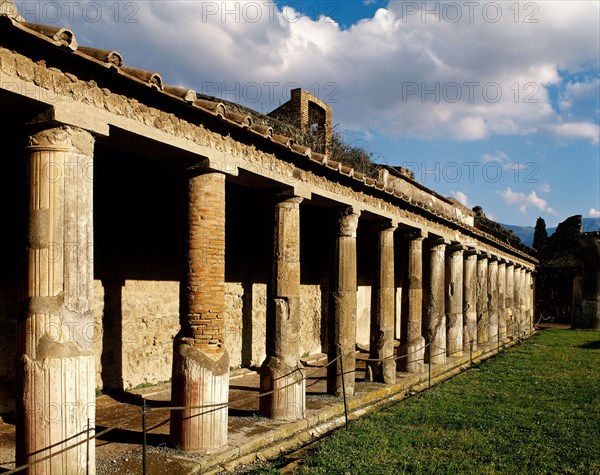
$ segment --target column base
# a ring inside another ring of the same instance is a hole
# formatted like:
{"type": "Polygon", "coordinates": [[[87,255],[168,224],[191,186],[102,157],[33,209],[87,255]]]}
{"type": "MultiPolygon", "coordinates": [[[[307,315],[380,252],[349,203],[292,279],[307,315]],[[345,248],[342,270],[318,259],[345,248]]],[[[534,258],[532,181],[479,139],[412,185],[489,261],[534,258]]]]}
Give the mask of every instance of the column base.
{"type": "Polygon", "coordinates": [[[260,374],[260,394],[275,391],[274,393],[260,398],[259,407],[261,412],[272,419],[279,420],[288,421],[300,419],[305,417],[306,405],[304,372],[301,366],[296,367],[292,367],[275,357],[268,357],[261,367],[260,374]]]}
{"type": "Polygon", "coordinates": [[[397,360],[397,367],[398,371],[403,371],[411,373],[421,373],[424,369],[425,339],[421,336],[398,347],[398,356],[401,358],[397,360]]]}
{"type": "Polygon", "coordinates": [[[172,405],[177,406],[218,406],[201,409],[174,410],[171,414],[170,439],[174,446],[187,451],[216,451],[224,448],[227,444],[228,419],[229,367],[229,357],[226,351],[214,356],[207,354],[191,345],[191,339],[183,338],[174,343],[173,379],[172,384],[172,405]]]}
{"type": "MultiPolygon", "coordinates": [[[[94,435],[95,419],[95,363],[93,355],[77,355],[75,345],[48,343],[47,352],[64,354],[38,360],[34,360],[25,355],[21,357],[23,389],[22,398],[17,405],[21,413],[18,418],[17,429],[17,465],[29,463],[63,449],[94,435]]],[[[31,474],[65,474],[84,475],[88,473],[95,473],[95,444],[93,440],[88,444],[84,443],[68,451],[39,463],[22,473],[31,474]]]]}

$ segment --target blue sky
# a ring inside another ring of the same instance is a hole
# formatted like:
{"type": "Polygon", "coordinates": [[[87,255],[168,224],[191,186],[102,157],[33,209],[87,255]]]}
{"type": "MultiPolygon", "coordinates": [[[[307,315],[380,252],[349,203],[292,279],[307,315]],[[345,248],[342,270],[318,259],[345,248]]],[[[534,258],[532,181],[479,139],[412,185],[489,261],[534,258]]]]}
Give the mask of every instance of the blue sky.
{"type": "Polygon", "coordinates": [[[385,1],[379,0],[309,1],[134,1],[108,2],[14,1],[28,21],[72,27],[80,44],[121,51],[127,65],[160,72],[165,83],[184,86],[241,103],[265,113],[285,102],[291,88],[301,86],[333,105],[336,128],[350,141],[367,149],[378,162],[409,167],[420,182],[446,196],[453,196],[470,206],[481,205],[488,216],[502,223],[532,226],[540,215],[550,228],[573,214],[600,218],[600,94],[599,61],[600,2],[596,0],[490,1],[385,1]]]}

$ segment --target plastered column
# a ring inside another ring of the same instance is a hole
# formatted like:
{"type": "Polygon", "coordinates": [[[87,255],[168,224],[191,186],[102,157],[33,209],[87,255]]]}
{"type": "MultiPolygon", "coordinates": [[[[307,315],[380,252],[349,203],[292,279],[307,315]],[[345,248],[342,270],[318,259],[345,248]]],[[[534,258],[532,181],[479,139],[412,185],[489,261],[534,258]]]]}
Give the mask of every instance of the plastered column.
{"type": "Polygon", "coordinates": [[[262,412],[277,420],[294,420],[305,416],[305,382],[299,355],[300,323],[300,204],[303,198],[282,196],[275,205],[272,305],[274,321],[274,330],[273,341],[268,342],[267,356],[260,373],[262,393],[276,391],[260,399],[260,408],[262,412]]]}
{"type": "Polygon", "coordinates": [[[188,196],[187,229],[185,240],[186,252],[180,292],[180,317],[181,329],[174,341],[172,389],[172,402],[174,406],[213,406],[206,409],[174,410],[171,414],[170,438],[173,444],[185,450],[219,450],[227,445],[229,358],[224,342],[225,287],[224,283],[225,265],[225,176],[219,173],[209,172],[188,178],[187,185],[188,196]]]}
{"type": "MultiPolygon", "coordinates": [[[[341,347],[344,357],[343,362],[346,396],[354,395],[355,377],[355,359],[357,288],[357,258],[356,241],[359,212],[349,206],[342,211],[338,219],[333,258],[333,268],[331,302],[332,345],[330,345],[329,360],[331,361],[339,356],[341,347]]],[[[341,365],[338,359],[335,364],[328,366],[328,391],[341,397],[343,390],[341,365]]]]}
{"type": "Polygon", "coordinates": [[[426,236],[421,231],[408,235],[408,316],[406,342],[399,347],[398,370],[403,371],[417,373],[423,371],[425,339],[422,334],[423,308],[423,242],[426,236]]]}
{"type": "Polygon", "coordinates": [[[476,308],[477,302],[477,251],[473,249],[465,250],[464,269],[464,277],[463,294],[464,308],[463,313],[464,317],[463,334],[463,347],[465,351],[470,351],[471,345],[473,350],[477,350],[477,312],[476,308]]]}
{"type": "Polygon", "coordinates": [[[516,324],[514,302],[514,264],[509,262],[506,267],[506,315],[507,337],[512,340],[516,334],[516,324]]]}
{"type": "Polygon", "coordinates": [[[489,330],[488,337],[491,344],[496,344],[498,339],[498,259],[493,255],[488,261],[488,308],[489,330]]]}
{"type": "Polygon", "coordinates": [[[372,369],[374,381],[392,384],[396,382],[396,362],[393,357],[394,353],[395,288],[394,269],[394,232],[396,227],[389,223],[379,225],[375,269],[375,279],[373,293],[374,300],[373,304],[374,314],[371,319],[370,352],[370,359],[382,359],[386,361],[369,363],[372,369]]]}
{"type": "Polygon", "coordinates": [[[478,345],[485,345],[488,343],[489,333],[488,302],[488,289],[487,285],[488,273],[488,254],[483,253],[478,256],[477,267],[477,300],[476,304],[477,320],[477,327],[478,345]]]}
{"type": "MultiPolygon", "coordinates": [[[[93,158],[94,138],[87,132],[73,127],[56,127],[31,135],[27,149],[29,168],[29,208],[26,276],[25,311],[18,324],[18,358],[17,365],[19,389],[17,399],[17,465],[29,463],[73,445],[87,437],[88,419],[91,427],[90,435],[94,435],[95,417],[95,365],[92,345],[94,324],[93,313],[93,158]]],[[[95,445],[92,441],[88,454],[85,443],[21,472],[29,474],[78,474],[95,473],[95,445]]]]}
{"type": "Polygon", "coordinates": [[[521,337],[523,333],[522,301],[522,273],[520,268],[515,265],[514,272],[514,295],[513,293],[514,311],[515,335],[517,337],[521,337]]]}
{"type": "Polygon", "coordinates": [[[445,305],[447,324],[447,356],[457,357],[462,356],[463,348],[463,277],[464,269],[463,256],[464,246],[460,245],[447,246],[446,253],[446,300],[445,305]]]}
{"type": "Polygon", "coordinates": [[[447,243],[442,239],[438,239],[431,242],[429,250],[429,255],[430,277],[427,290],[425,320],[425,328],[430,345],[428,355],[429,355],[428,362],[431,364],[445,364],[446,360],[446,326],[445,303],[445,251],[447,243]]]}
{"type": "Polygon", "coordinates": [[[507,338],[507,330],[506,307],[506,261],[499,261],[498,266],[498,328],[500,340],[501,342],[505,342],[507,338]]]}

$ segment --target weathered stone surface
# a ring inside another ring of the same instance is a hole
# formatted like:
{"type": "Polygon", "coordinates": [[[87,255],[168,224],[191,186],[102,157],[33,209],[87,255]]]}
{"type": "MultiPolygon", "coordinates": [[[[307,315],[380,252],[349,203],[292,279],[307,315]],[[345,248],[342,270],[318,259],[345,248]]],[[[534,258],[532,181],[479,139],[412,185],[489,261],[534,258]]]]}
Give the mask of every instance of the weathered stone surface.
{"type": "Polygon", "coordinates": [[[464,271],[463,254],[464,249],[461,244],[460,246],[448,246],[446,254],[446,300],[447,338],[447,356],[457,357],[462,356],[463,346],[463,275],[464,271]]]}
{"type": "Polygon", "coordinates": [[[371,309],[372,305],[372,287],[368,285],[360,285],[357,290],[357,305],[356,328],[356,343],[364,348],[368,348],[370,344],[371,309]]]}
{"type": "Polygon", "coordinates": [[[469,249],[465,254],[463,275],[464,279],[463,284],[464,308],[463,345],[464,351],[473,351],[477,350],[477,311],[476,307],[477,303],[477,255],[475,249],[469,249]]]}
{"type": "MultiPolygon", "coordinates": [[[[18,327],[19,351],[17,367],[20,376],[17,406],[17,465],[31,462],[62,449],[66,440],[70,444],[85,438],[89,420],[94,422],[95,380],[93,349],[93,195],[92,182],[79,173],[67,173],[68,167],[92,169],[94,138],[88,133],[68,126],[43,130],[30,137],[28,150],[29,158],[29,207],[28,252],[26,300],[27,314],[18,327]]],[[[84,474],[95,465],[95,453],[92,445],[88,454],[84,444],[38,464],[32,473],[62,474],[84,474]]]]}
{"type": "Polygon", "coordinates": [[[429,253],[430,279],[426,292],[425,330],[430,344],[428,351],[428,362],[431,364],[445,364],[446,360],[446,326],[445,303],[445,255],[446,243],[442,240],[433,240],[430,246],[429,253]]]}
{"type": "Polygon", "coordinates": [[[478,345],[484,345],[488,344],[489,336],[488,300],[488,287],[487,283],[488,277],[488,263],[487,254],[478,256],[477,267],[477,279],[476,283],[477,289],[477,300],[476,304],[477,318],[477,329],[478,345]]]}
{"type": "Polygon", "coordinates": [[[513,263],[508,263],[506,271],[506,315],[507,337],[513,339],[516,334],[516,322],[515,313],[514,296],[515,288],[514,281],[515,269],[513,263]]]}
{"type": "Polygon", "coordinates": [[[491,344],[497,343],[498,337],[498,262],[496,258],[492,258],[488,262],[488,309],[489,330],[488,337],[491,344]]]}
{"type": "Polygon", "coordinates": [[[505,342],[507,338],[507,325],[506,296],[506,263],[502,260],[498,265],[498,329],[500,341],[505,342]]]}

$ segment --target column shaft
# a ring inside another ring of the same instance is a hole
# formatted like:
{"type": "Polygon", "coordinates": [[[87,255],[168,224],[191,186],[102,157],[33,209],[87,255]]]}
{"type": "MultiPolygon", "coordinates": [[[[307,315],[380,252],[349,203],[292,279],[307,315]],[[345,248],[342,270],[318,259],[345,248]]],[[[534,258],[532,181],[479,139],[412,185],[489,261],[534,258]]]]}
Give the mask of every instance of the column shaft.
{"type": "Polygon", "coordinates": [[[498,336],[498,262],[496,258],[488,260],[488,308],[489,330],[488,337],[490,344],[497,344],[498,336]]]}
{"type": "Polygon", "coordinates": [[[428,360],[429,364],[444,364],[446,361],[446,326],[445,303],[445,253],[446,243],[439,240],[432,243],[430,249],[429,263],[430,267],[430,277],[427,289],[427,302],[425,322],[425,329],[430,343],[428,360]]]}
{"type": "Polygon", "coordinates": [[[463,266],[463,246],[451,246],[447,248],[446,283],[446,302],[447,336],[447,356],[457,357],[462,356],[463,346],[463,266]]]}
{"type": "Polygon", "coordinates": [[[202,406],[222,404],[222,408],[179,410],[172,411],[170,434],[173,443],[185,450],[218,450],[227,445],[229,357],[224,345],[225,277],[225,175],[218,173],[211,172],[188,178],[188,206],[185,267],[180,293],[180,317],[181,329],[174,341],[172,392],[172,403],[176,406],[202,406]]]}
{"type": "Polygon", "coordinates": [[[498,263],[498,329],[501,343],[502,342],[506,341],[507,337],[506,296],[506,263],[503,261],[498,263]]]}
{"type": "Polygon", "coordinates": [[[522,269],[515,267],[514,274],[514,297],[513,295],[514,303],[515,329],[515,334],[518,338],[522,336],[524,327],[523,322],[523,316],[522,307],[523,303],[522,296],[522,269]]]}
{"type": "Polygon", "coordinates": [[[515,337],[516,333],[516,321],[515,317],[514,294],[514,264],[508,263],[506,270],[506,313],[507,337],[511,339],[515,337]]]}
{"type": "Polygon", "coordinates": [[[477,302],[476,306],[477,316],[477,329],[478,345],[485,345],[488,343],[489,335],[488,301],[488,290],[487,286],[488,270],[488,263],[487,254],[483,253],[479,258],[477,264],[477,302]]]}
{"type": "MultiPolygon", "coordinates": [[[[347,396],[353,395],[355,382],[356,309],[357,303],[357,259],[356,240],[359,215],[351,208],[347,208],[342,213],[338,221],[338,228],[336,233],[333,269],[331,298],[332,312],[332,342],[330,346],[329,357],[330,361],[340,356],[340,347],[343,353],[343,364],[346,393],[347,396]]],[[[328,391],[337,395],[342,395],[342,366],[338,360],[328,367],[328,391]]]]}
{"type": "Polygon", "coordinates": [[[272,305],[274,321],[274,342],[269,347],[269,353],[261,369],[261,393],[276,391],[260,399],[260,411],[277,420],[292,420],[305,417],[305,380],[299,359],[300,319],[300,204],[303,198],[295,197],[287,197],[276,203],[275,208],[272,305]]]}
{"type": "Polygon", "coordinates": [[[406,341],[399,348],[399,358],[397,366],[399,370],[408,372],[417,373],[423,370],[425,340],[422,334],[423,306],[423,241],[425,237],[420,233],[409,236],[408,253],[408,316],[406,341]]]}
{"type": "MultiPolygon", "coordinates": [[[[93,436],[95,410],[95,360],[93,352],[93,155],[94,139],[88,132],[68,126],[43,130],[29,138],[29,227],[27,248],[28,258],[27,264],[26,313],[18,326],[18,383],[20,387],[17,403],[17,465],[31,462],[59,451],[86,438],[89,419],[93,436]]],[[[94,443],[86,453],[86,443],[27,469],[24,474],[84,474],[95,469],[94,443]]]]}
{"type": "Polygon", "coordinates": [[[371,317],[370,348],[370,359],[384,359],[384,362],[370,363],[375,381],[393,384],[396,380],[396,363],[393,358],[394,354],[395,285],[394,274],[394,232],[396,228],[390,224],[383,224],[378,231],[378,243],[376,252],[375,277],[373,292],[373,305],[374,313],[371,317]]]}
{"type": "Polygon", "coordinates": [[[463,342],[463,347],[465,351],[470,351],[472,345],[473,350],[477,350],[477,258],[476,250],[469,250],[464,261],[464,285],[463,289],[464,307],[464,319],[463,342]]]}

